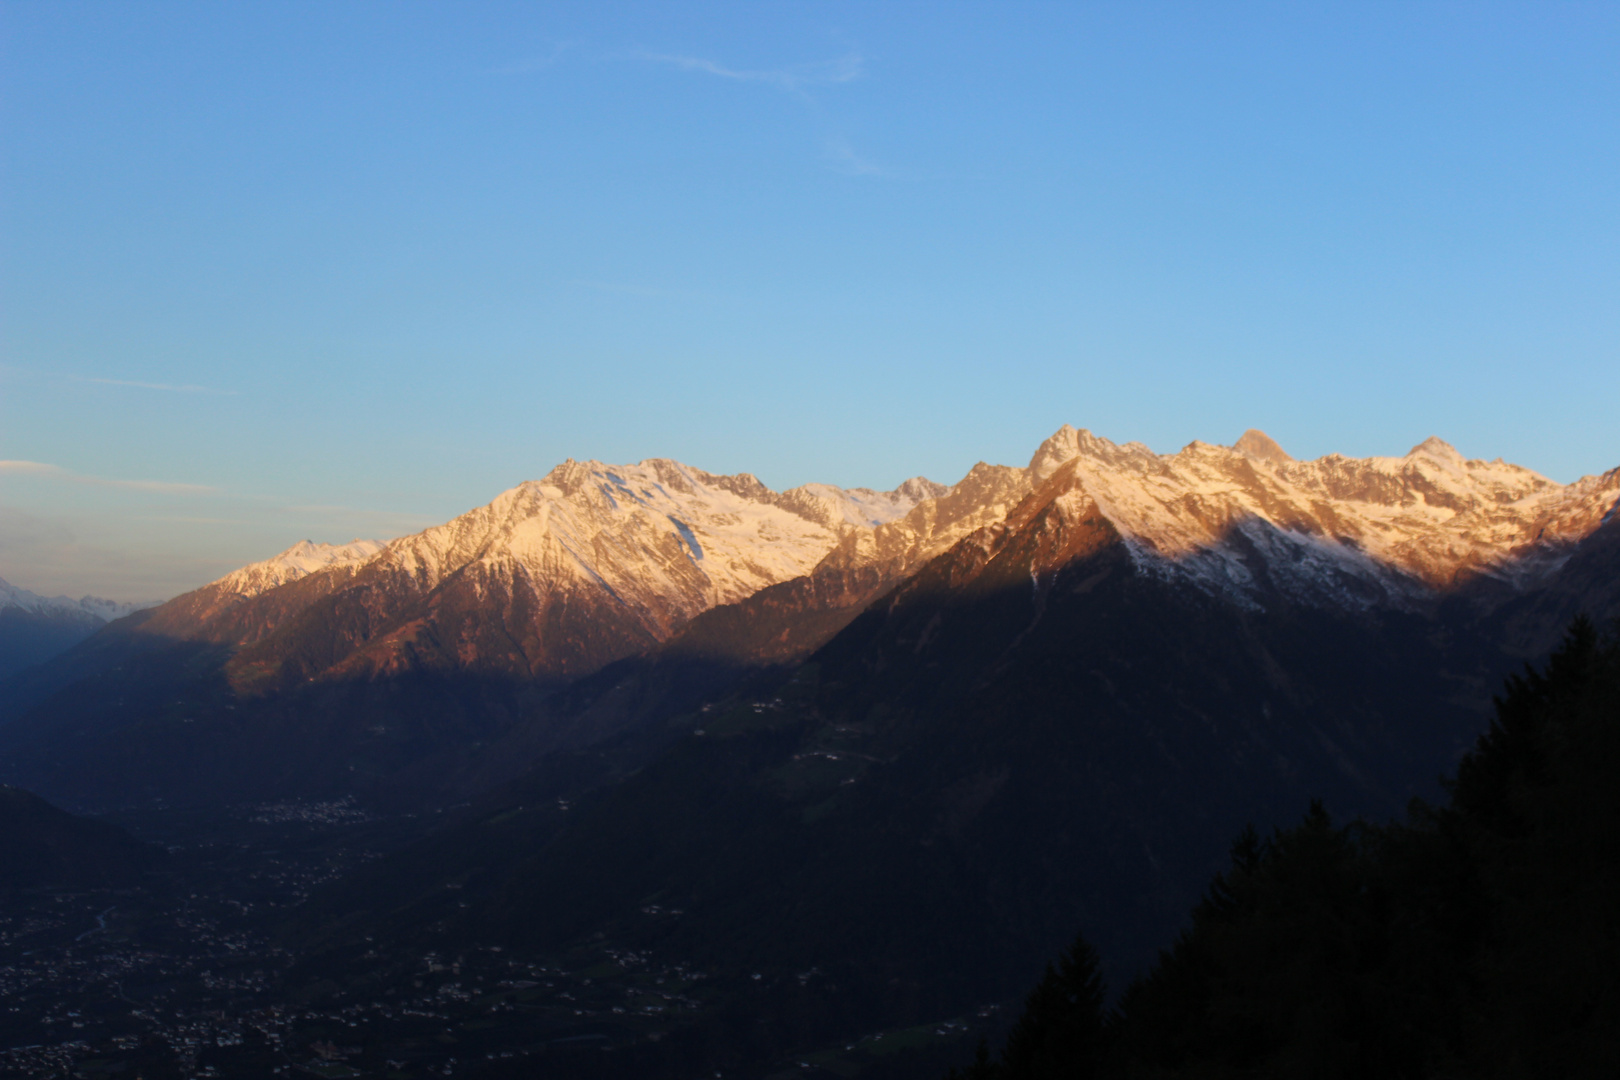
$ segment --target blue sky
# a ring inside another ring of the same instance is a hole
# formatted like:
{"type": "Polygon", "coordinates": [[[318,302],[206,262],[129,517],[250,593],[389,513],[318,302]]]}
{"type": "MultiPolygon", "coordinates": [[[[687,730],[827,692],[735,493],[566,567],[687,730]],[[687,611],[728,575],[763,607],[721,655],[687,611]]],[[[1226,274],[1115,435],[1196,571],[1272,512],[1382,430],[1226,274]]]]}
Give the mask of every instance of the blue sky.
{"type": "Polygon", "coordinates": [[[1620,465],[1620,8],[1612,4],[413,4],[36,4],[0,3],[0,461],[0,577],[38,591],[136,598],[168,596],[297,541],[397,535],[446,519],[569,457],[622,461],[667,455],[716,472],[751,471],[777,489],[811,480],[886,488],[915,473],[953,482],[978,459],[1019,464],[1063,422],[1166,452],[1261,426],[1296,455],[1398,453],[1436,433],[1470,456],[1507,458],[1564,481],[1620,465]]]}

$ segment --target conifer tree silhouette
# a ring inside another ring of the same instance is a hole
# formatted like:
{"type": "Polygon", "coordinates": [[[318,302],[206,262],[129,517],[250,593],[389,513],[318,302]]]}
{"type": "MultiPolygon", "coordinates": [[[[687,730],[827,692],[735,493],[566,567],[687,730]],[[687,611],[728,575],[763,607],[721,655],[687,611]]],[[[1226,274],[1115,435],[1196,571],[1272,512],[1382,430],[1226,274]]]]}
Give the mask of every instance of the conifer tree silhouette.
{"type": "Polygon", "coordinates": [[[947,1080],[999,1080],[1001,1073],[996,1064],[992,1061],[987,1040],[982,1037],[977,1045],[973,1064],[963,1071],[952,1068],[947,1075],[947,1080]]]}
{"type": "Polygon", "coordinates": [[[1099,957],[1082,936],[1077,938],[1054,965],[1048,964],[1044,975],[1026,1001],[1025,1011],[1008,1036],[998,1075],[1006,1080],[1086,1080],[1097,1075],[1104,1047],[1106,989],[1099,972],[1099,957]]]}
{"type": "Polygon", "coordinates": [[[1620,1077],[1620,753],[1620,626],[1601,634],[1590,619],[1577,618],[1546,663],[1507,678],[1488,730],[1460,764],[1445,808],[1414,802],[1408,823],[1336,825],[1318,801],[1297,825],[1264,838],[1248,828],[1233,845],[1230,869],[1216,875],[1182,934],[1106,1015],[1096,956],[1082,939],[1045,971],[995,1064],[983,1044],[971,1070],[951,1080],[1022,1080],[1232,1076],[1341,1078],[1620,1077]]]}

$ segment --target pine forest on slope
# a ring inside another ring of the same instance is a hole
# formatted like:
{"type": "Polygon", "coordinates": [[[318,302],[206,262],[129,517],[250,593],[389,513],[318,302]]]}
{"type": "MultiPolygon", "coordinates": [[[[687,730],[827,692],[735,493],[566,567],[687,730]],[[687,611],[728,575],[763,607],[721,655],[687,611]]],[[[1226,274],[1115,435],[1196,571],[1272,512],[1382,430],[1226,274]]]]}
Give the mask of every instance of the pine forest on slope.
{"type": "Polygon", "coordinates": [[[1300,824],[1263,838],[1251,828],[1237,838],[1229,866],[1213,879],[1182,932],[1110,1008],[1095,952],[1082,938],[1046,969],[996,1056],[982,1042],[976,1059],[948,1080],[1095,1080],[1149,1076],[1613,1077],[1620,1068],[1620,943],[1611,931],[1620,896],[1620,793],[1612,779],[1620,765],[1620,638],[1602,639],[1591,622],[1580,618],[1544,667],[1511,676],[1495,701],[1492,725],[1460,763],[1444,806],[1415,802],[1404,822],[1335,824],[1318,802],[1300,824]]]}

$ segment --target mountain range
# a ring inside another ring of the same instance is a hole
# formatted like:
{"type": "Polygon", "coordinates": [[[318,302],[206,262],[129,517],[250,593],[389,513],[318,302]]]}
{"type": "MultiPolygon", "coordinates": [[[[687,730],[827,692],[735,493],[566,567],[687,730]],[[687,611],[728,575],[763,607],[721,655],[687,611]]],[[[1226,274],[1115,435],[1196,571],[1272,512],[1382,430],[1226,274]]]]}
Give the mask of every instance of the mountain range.
{"type": "Polygon", "coordinates": [[[584,713],[651,683],[665,711],[621,731],[672,740],[639,754],[629,733],[595,742],[567,769],[556,754],[446,837],[379,870],[371,890],[356,882],[343,919],[388,917],[402,932],[438,921],[447,883],[471,906],[448,920],[469,937],[498,931],[538,948],[603,930],[718,963],[842,970],[874,1015],[940,1015],[986,987],[1009,987],[1083,925],[1117,976],[1137,969],[1164,940],[1244,823],[1280,824],[1320,797],[1339,814],[1397,815],[1413,795],[1428,795],[1480,732],[1490,693],[1517,658],[1548,646],[1577,609],[1610,618],[1619,611],[1615,551],[1620,472],[1565,486],[1503,463],[1469,462],[1433,439],[1401,458],[1292,462],[1255,432],[1233,449],[1198,445],[1165,457],[1065,429],[1046,442],[1026,470],[974,471],[1010,507],[911,564],[872,557],[902,527],[908,540],[955,516],[939,511],[965,487],[842,546],[807,576],[702,615],[636,670],[612,673],[584,713]],[[754,675],[682,712],[665,671],[718,657],[754,675]],[[815,628],[793,652],[779,647],[777,629],[815,610],[815,628]],[[649,902],[686,912],[678,925],[649,930],[639,913],[649,902]]]}
{"type": "Polygon", "coordinates": [[[410,800],[456,799],[511,775],[546,751],[602,737],[722,688],[743,672],[797,663],[831,640],[872,603],[939,558],[960,565],[955,592],[1018,549],[1034,630],[1050,599],[1053,576],[1097,546],[1117,552],[1133,576],[1249,617],[1291,611],[1343,619],[1409,615],[1430,620],[1461,603],[1473,628],[1496,619],[1512,639],[1496,645],[1526,656],[1547,645],[1568,602],[1511,628],[1514,611],[1546,602],[1606,538],[1620,484],[1620,470],[1562,485],[1503,461],[1470,461],[1432,437],[1399,458],[1294,460],[1262,432],[1248,431],[1232,448],[1196,443],[1168,456],[1064,426],[1021,468],[980,464],[950,488],[918,477],[887,493],[810,484],[778,494],[750,475],[718,476],[661,458],[627,466],[570,461],[443,525],[387,543],[303,544],[159,606],[133,613],[94,599],[48,601],[10,588],[6,611],[68,622],[89,641],[6,682],[0,697],[0,754],[8,772],[74,804],[106,808],[150,798],[210,801],[227,793],[329,794],[339,788],[410,800]],[[196,781],[161,776],[172,760],[185,760],[196,781]],[[265,751],[283,766],[264,773],[265,751]],[[605,677],[617,692],[591,692],[605,677]]]}
{"type": "Polygon", "coordinates": [[[216,809],[267,800],[352,799],[380,814],[422,815],[418,838],[311,902],[302,928],[312,981],[357,977],[361,935],[416,950],[482,943],[543,952],[601,939],[741,972],[828,972],[841,989],[789,1011],[829,1039],[862,1017],[910,1023],[1018,991],[1081,928],[1115,976],[1137,972],[1169,936],[1241,827],[1290,822],[1316,797],[1338,814],[1388,818],[1436,786],[1484,727],[1491,694],[1507,671],[1548,651],[1575,613],[1620,617],[1620,468],[1565,485],[1503,461],[1470,460],[1435,438],[1398,457],[1294,459],[1261,432],[1163,455],[1064,426],[1021,467],[980,464],[950,487],[917,477],[888,493],[811,484],[778,494],[747,474],[718,476],[661,458],[625,466],[570,461],[443,525],[386,543],[303,544],[165,604],[118,619],[67,651],[0,684],[0,777],[81,810],[216,809]]]}
{"type": "Polygon", "coordinates": [[[109,622],[153,604],[120,603],[89,595],[74,600],[65,596],[45,597],[0,579],[0,680],[40,663],[81,641],[109,622]]]}

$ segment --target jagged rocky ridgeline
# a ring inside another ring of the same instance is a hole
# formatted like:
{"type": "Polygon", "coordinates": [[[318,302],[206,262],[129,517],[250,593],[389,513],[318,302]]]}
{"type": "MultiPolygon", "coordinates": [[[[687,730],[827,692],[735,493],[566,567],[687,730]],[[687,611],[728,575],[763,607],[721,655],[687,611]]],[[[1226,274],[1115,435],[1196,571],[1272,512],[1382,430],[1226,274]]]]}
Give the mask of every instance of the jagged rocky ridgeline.
{"type": "Polygon", "coordinates": [[[705,610],[744,599],[763,588],[805,575],[848,535],[871,531],[948,490],[921,478],[883,493],[815,484],[777,494],[750,475],[719,476],[660,458],[629,466],[569,462],[444,525],[384,545],[362,540],[338,547],[305,542],[263,563],[246,567],[155,611],[145,631],[242,648],[232,678],[243,689],[323,678],[350,679],[425,669],[455,669],[551,680],[575,678],[660,644],[705,610]],[[331,641],[316,657],[272,639],[290,623],[304,629],[312,619],[335,630],[331,641]]]}
{"type": "Polygon", "coordinates": [[[475,941],[555,953],[597,938],[740,970],[829,973],[837,998],[794,1000],[794,1019],[905,1027],[1022,993],[1077,928],[1098,946],[1115,986],[1134,975],[1173,934],[1239,830],[1291,822],[1317,797],[1337,814],[1388,821],[1437,786],[1484,727],[1489,698],[1519,654],[1558,634],[1576,608],[1615,612],[1620,571],[1615,474],[1565,487],[1502,463],[1468,462],[1433,441],[1398,459],[1293,461],[1256,433],[1240,449],[1195,445],[1169,456],[1064,429],[1023,469],[980,469],[944,497],[846,541],[808,574],[702,613],[648,658],[578,683],[578,711],[554,716],[595,738],[549,755],[444,832],[356,877],[313,918],[346,928],[366,920],[381,940],[414,942],[432,924],[442,943],[475,941]],[[721,660],[748,674],[685,689],[721,660]],[[648,902],[683,915],[649,926],[648,902]],[[602,725],[613,715],[633,718],[608,739],[602,725]],[[973,524],[972,507],[1005,506],[973,524]]]}
{"type": "MultiPolygon", "coordinates": [[[[1261,432],[1247,432],[1232,448],[1195,443],[1165,456],[1066,426],[1042,443],[1025,468],[979,464],[950,488],[918,477],[887,493],[814,484],[775,493],[750,475],[719,476],[662,458],[624,466],[570,461],[445,524],[388,543],[304,544],[115,624],[48,664],[11,680],[0,697],[0,768],[46,785],[75,769],[55,748],[70,739],[77,754],[142,755],[208,740],[222,756],[235,744],[213,722],[269,724],[281,740],[291,724],[340,726],[334,747],[364,763],[374,743],[379,781],[414,770],[489,778],[471,759],[499,745],[504,769],[568,740],[594,738],[673,704],[656,694],[607,718],[562,723],[551,700],[560,690],[625,662],[702,662],[727,672],[798,661],[827,643],[872,602],[949,552],[989,560],[1009,544],[1030,546],[1027,585],[1037,602],[1059,569],[1082,556],[1102,528],[1136,573],[1247,612],[1301,608],[1353,616],[1383,611],[1431,616],[1445,604],[1463,602],[1476,618],[1498,618],[1513,648],[1534,652],[1556,632],[1554,612],[1585,601],[1574,581],[1612,529],[1620,469],[1565,485],[1505,462],[1468,460],[1436,438],[1399,457],[1294,459],[1261,432]]],[[[352,784],[320,764],[261,777],[265,783],[352,784]]],[[[129,800],[164,788],[115,783],[108,797],[129,800]]],[[[688,696],[712,690],[713,680],[690,682],[688,696]]],[[[231,790],[232,769],[220,770],[221,792],[231,790]]]]}
{"type": "Polygon", "coordinates": [[[170,602],[153,613],[145,632],[245,648],[266,641],[308,607],[325,602],[322,618],[345,616],[343,629],[319,662],[269,649],[246,653],[237,666],[244,682],[395,673],[417,666],[496,669],[531,676],[576,677],[671,639],[701,613],[794,580],[839,581],[839,607],[859,604],[960,540],[983,544],[1025,498],[1058,499],[1065,514],[1099,513],[1117,528],[1143,571],[1176,577],[1250,605],[1275,592],[1297,602],[1362,608],[1374,604],[1418,605],[1480,576],[1522,591],[1548,575],[1606,518],[1620,492],[1620,469],[1565,486],[1503,461],[1468,461],[1440,439],[1428,439],[1403,457],[1293,459],[1262,432],[1249,431],[1232,448],[1193,443],[1175,455],[1159,455],[1138,443],[1120,445],[1067,426],[1044,442],[1025,469],[979,465],[951,488],[918,477],[887,493],[814,484],[776,494],[749,475],[718,476],[661,458],[623,467],[571,461],[446,524],[387,544],[362,540],[339,546],[306,542],[170,602]]]}

